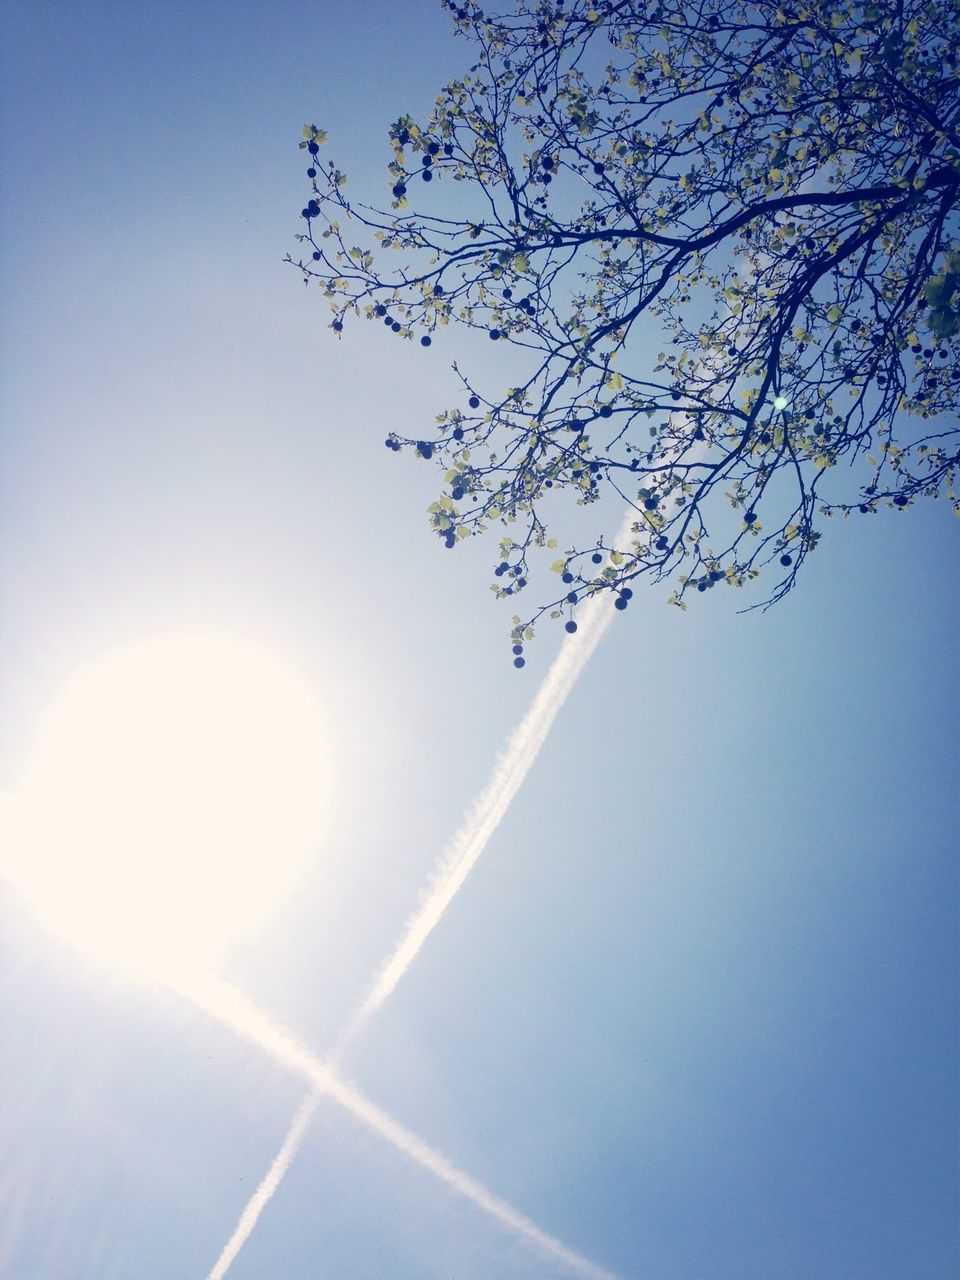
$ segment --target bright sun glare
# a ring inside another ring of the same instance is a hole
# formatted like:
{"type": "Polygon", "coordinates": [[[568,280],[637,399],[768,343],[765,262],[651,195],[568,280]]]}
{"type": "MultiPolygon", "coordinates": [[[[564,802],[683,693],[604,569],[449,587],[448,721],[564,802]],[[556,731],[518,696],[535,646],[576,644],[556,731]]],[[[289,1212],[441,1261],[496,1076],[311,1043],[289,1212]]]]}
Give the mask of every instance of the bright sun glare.
{"type": "Polygon", "coordinates": [[[138,643],[81,670],[41,719],[32,750],[15,790],[0,797],[0,872],[16,882],[47,925],[91,955],[159,977],[213,963],[232,942],[258,929],[318,849],[329,766],[329,742],[315,697],[309,685],[274,656],[253,645],[211,634],[175,634],[138,643]]]}

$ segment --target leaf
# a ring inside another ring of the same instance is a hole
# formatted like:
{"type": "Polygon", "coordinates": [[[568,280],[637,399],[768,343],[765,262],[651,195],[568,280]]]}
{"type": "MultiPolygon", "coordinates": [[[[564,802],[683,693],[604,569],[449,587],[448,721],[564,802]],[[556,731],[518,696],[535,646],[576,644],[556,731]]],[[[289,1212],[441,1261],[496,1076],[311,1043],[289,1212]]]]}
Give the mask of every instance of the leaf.
{"type": "Polygon", "coordinates": [[[945,274],[927,281],[924,286],[924,295],[928,303],[934,307],[940,307],[948,305],[951,296],[955,289],[956,281],[952,276],[945,274]]]}
{"type": "Polygon", "coordinates": [[[939,308],[931,311],[926,321],[928,327],[935,336],[943,338],[950,337],[960,329],[960,314],[949,308],[939,308]]]}

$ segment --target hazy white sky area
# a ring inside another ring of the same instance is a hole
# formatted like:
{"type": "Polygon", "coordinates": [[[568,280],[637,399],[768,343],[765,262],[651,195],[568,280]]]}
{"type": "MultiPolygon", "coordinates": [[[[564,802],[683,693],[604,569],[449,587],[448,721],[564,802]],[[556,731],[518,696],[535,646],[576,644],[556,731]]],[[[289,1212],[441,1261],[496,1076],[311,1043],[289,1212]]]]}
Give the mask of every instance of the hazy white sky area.
{"type": "MultiPolygon", "coordinates": [[[[440,333],[428,350],[362,324],[335,338],[323,298],[286,265],[307,191],[300,126],[316,122],[355,193],[387,198],[388,125],[403,112],[422,113],[471,56],[436,3],[10,3],[1,13],[3,374],[0,398],[0,897],[0,1278],[9,1280],[206,1280],[282,1144],[310,1081],[367,995],[560,650],[562,632],[543,627],[521,672],[510,661],[510,607],[489,593],[497,540],[444,549],[424,515],[442,479],[430,464],[383,448],[388,429],[416,436],[462,397],[453,359],[493,389],[506,377],[487,344],[440,333]],[[196,634],[258,658],[205,680],[231,706],[222,747],[152,674],[95,699],[49,757],[49,724],[65,690],[108,658],[196,634]],[[216,933],[218,974],[239,999],[290,1038],[280,1053],[155,975],[216,912],[242,905],[247,930],[216,933]],[[142,948],[138,977],[125,976],[27,891],[42,830],[66,910],[142,948]],[[176,761],[186,785],[212,755],[226,763],[213,816],[175,800],[176,761]],[[271,719],[285,687],[316,719],[271,719]],[[140,728],[170,722],[173,736],[144,748],[140,728]],[[120,890],[133,877],[149,928],[120,890]],[[132,873],[147,848],[153,880],[132,873]],[[107,843],[115,871],[96,879],[107,843]]],[[[941,503],[828,528],[796,592],[771,612],[742,615],[734,591],[709,592],[683,614],[666,606],[667,588],[639,586],[581,670],[521,784],[492,801],[483,850],[397,983],[347,1043],[284,1175],[229,1269],[229,1280],[563,1280],[577,1271],[519,1224],[623,1280],[948,1280],[957,1264],[957,523],[941,503]]],[[[620,506],[582,513],[586,537],[620,525],[620,506]]]]}

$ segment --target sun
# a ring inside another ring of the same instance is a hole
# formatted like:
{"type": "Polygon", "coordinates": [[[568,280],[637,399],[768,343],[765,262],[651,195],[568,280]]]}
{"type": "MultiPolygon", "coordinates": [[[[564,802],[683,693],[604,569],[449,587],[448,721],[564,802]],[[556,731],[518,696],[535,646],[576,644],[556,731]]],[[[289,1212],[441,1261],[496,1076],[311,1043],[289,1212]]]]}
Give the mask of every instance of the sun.
{"type": "Polygon", "coordinates": [[[331,762],[329,732],[312,686],[277,657],[253,644],[216,634],[192,632],[150,638],[109,655],[78,672],[40,718],[32,746],[14,790],[0,796],[0,872],[15,882],[48,927],[93,957],[157,976],[213,964],[240,938],[257,930],[319,852],[331,762]]]}

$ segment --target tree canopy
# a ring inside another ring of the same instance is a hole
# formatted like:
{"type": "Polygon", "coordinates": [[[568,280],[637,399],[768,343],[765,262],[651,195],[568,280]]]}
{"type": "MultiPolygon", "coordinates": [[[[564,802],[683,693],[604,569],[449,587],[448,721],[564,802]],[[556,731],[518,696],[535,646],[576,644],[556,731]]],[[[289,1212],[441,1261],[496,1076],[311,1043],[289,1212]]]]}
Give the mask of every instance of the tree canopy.
{"type": "Polygon", "coordinates": [[[470,70],[441,90],[427,118],[394,121],[384,200],[355,201],[342,171],[319,157],[324,131],[304,126],[311,190],[294,265],[324,292],[338,336],[362,319],[387,325],[403,341],[453,350],[457,398],[417,440],[393,432],[385,443],[440,466],[443,490],[428,512],[445,546],[490,530],[500,537],[493,588],[498,595],[519,596],[531,578],[538,548],[558,578],[547,603],[517,610],[511,635],[517,655],[545,612],[575,628],[576,605],[599,590],[613,590],[624,609],[635,577],[671,580],[671,601],[684,608],[692,592],[759,579],[749,607],[774,603],[792,589],[829,516],[864,517],[944,495],[960,509],[953,487],[960,454],[960,299],[959,0],[725,0],[544,0],[497,12],[443,0],[472,51],[470,70]],[[629,535],[569,545],[552,536],[564,504],[593,505],[610,494],[630,513],[629,535]],[[488,358],[482,386],[468,372],[477,343],[468,331],[502,345],[513,386],[491,385],[488,358]]]}

